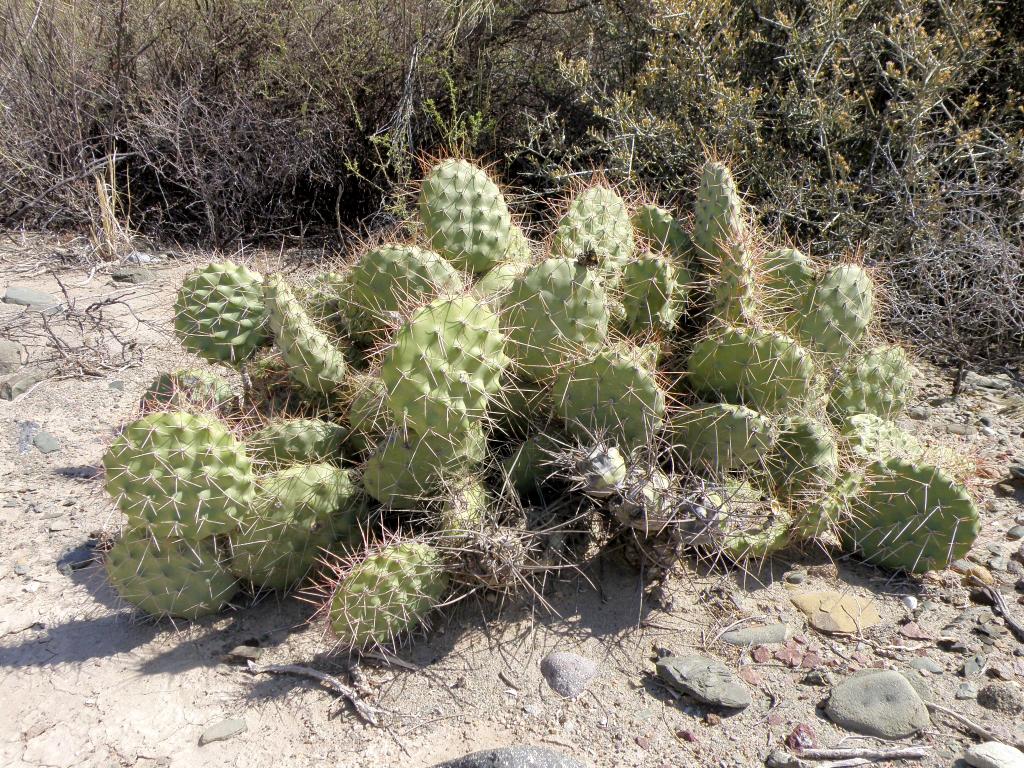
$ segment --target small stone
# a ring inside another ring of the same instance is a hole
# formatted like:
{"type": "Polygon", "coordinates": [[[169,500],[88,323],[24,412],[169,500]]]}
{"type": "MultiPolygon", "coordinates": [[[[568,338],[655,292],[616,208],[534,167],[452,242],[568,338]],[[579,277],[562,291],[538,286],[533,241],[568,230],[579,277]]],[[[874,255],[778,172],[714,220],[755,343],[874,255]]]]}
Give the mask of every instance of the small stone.
{"type": "Polygon", "coordinates": [[[802,684],[823,687],[835,685],[835,679],[833,674],[826,670],[812,670],[801,679],[802,684]]]}
{"type": "Polygon", "coordinates": [[[785,582],[792,584],[800,584],[806,581],[807,575],[805,571],[796,570],[798,571],[789,571],[784,576],[785,582]]]}
{"type": "Polygon", "coordinates": [[[111,273],[111,277],[115,282],[132,284],[141,284],[153,281],[156,277],[155,272],[145,267],[138,266],[134,267],[125,267],[116,269],[111,273]]]}
{"type": "Polygon", "coordinates": [[[794,728],[786,739],[786,746],[791,750],[797,752],[815,747],[817,743],[817,737],[813,728],[807,724],[801,723],[794,727],[794,728]]]}
{"type": "Polygon", "coordinates": [[[832,591],[793,594],[790,598],[797,608],[806,614],[812,627],[825,633],[852,634],[880,623],[881,619],[872,599],[832,591]]]}
{"type": "Polygon", "coordinates": [[[978,419],[979,423],[984,426],[989,427],[993,426],[994,424],[992,417],[986,414],[982,414],[978,419]]]}
{"type": "Polygon", "coordinates": [[[15,575],[21,576],[25,576],[29,574],[29,567],[22,563],[16,563],[13,569],[15,575]]]}
{"type": "Polygon", "coordinates": [[[990,585],[994,583],[994,579],[989,570],[983,566],[963,559],[960,559],[953,562],[950,567],[953,571],[962,575],[967,579],[974,579],[986,585],[990,585]]]}
{"type": "Polygon", "coordinates": [[[228,651],[224,658],[228,661],[241,661],[246,662],[251,661],[255,662],[262,656],[264,649],[256,646],[246,645],[239,645],[228,651]]]}
{"type": "Polygon", "coordinates": [[[60,444],[57,438],[45,430],[41,430],[33,437],[32,442],[36,449],[45,454],[54,453],[60,449],[60,444]]]}
{"type": "Polygon", "coordinates": [[[57,305],[58,301],[50,294],[44,291],[25,286],[9,285],[2,299],[4,303],[29,307],[31,309],[41,310],[51,308],[57,305]]]}
{"type": "Polygon", "coordinates": [[[35,368],[21,370],[0,380],[0,399],[11,401],[27,391],[46,378],[45,374],[42,370],[35,368]]]}
{"type": "Polygon", "coordinates": [[[931,634],[922,629],[916,621],[911,621],[901,626],[899,631],[902,636],[909,639],[925,641],[933,639],[931,634]]]}
{"type": "Polygon", "coordinates": [[[965,682],[960,684],[960,685],[955,693],[955,698],[959,700],[972,700],[976,698],[978,693],[977,688],[973,683],[965,682]]]}
{"type": "Polygon", "coordinates": [[[925,656],[923,657],[917,657],[910,662],[910,666],[920,672],[924,672],[932,674],[942,674],[945,670],[944,666],[936,660],[925,656]]]}
{"type": "Polygon", "coordinates": [[[1024,753],[1012,746],[998,742],[992,741],[970,746],[965,755],[965,762],[974,768],[1024,768],[1024,753]]]}
{"type": "Polygon", "coordinates": [[[1008,715],[1018,715],[1024,712],[1024,694],[1015,682],[1001,681],[995,681],[984,686],[978,691],[977,700],[980,705],[988,709],[1008,715]]]}
{"type": "Polygon", "coordinates": [[[790,627],[783,623],[779,623],[763,626],[747,627],[729,631],[722,635],[721,639],[728,644],[742,647],[754,645],[758,646],[785,642],[791,637],[792,631],[790,627]]]}
{"type": "Polygon", "coordinates": [[[588,768],[585,764],[556,751],[545,748],[528,746],[512,746],[502,748],[471,753],[463,757],[437,764],[432,768],[588,768]]]}
{"type": "Polygon", "coordinates": [[[907,415],[914,420],[927,420],[930,414],[930,409],[924,406],[914,406],[907,410],[907,415]]]}
{"type": "Polygon", "coordinates": [[[217,723],[207,728],[202,734],[199,739],[199,746],[203,746],[210,743],[226,740],[247,731],[247,724],[242,718],[228,718],[217,723]]]}
{"type": "Polygon", "coordinates": [[[0,339],[0,375],[8,375],[16,372],[25,361],[25,352],[24,348],[20,343],[10,340],[4,339],[0,339]]]}
{"type": "Polygon", "coordinates": [[[952,423],[946,425],[946,429],[947,433],[960,436],[973,436],[979,432],[974,426],[965,424],[952,423]]]}
{"type": "Polygon", "coordinates": [[[545,657],[541,662],[540,667],[541,672],[551,688],[564,697],[571,699],[577,698],[584,692],[589,681],[598,674],[598,666],[591,660],[574,653],[564,652],[554,652],[545,657]]]}
{"type": "Polygon", "coordinates": [[[860,734],[889,739],[905,738],[930,725],[930,718],[925,704],[916,690],[904,676],[891,670],[876,671],[872,670],[855,674],[842,682],[833,689],[826,708],[826,715],[837,725],[860,734]]]}
{"type": "Polygon", "coordinates": [[[679,691],[689,695],[706,704],[735,709],[742,709],[750,705],[752,700],[746,688],[738,682],[729,668],[717,660],[698,655],[678,657],[668,657],[657,662],[657,671],[660,678],[679,691]]]}
{"type": "Polygon", "coordinates": [[[1009,466],[1009,474],[1012,479],[1020,480],[1024,480],[1024,463],[1014,463],[1009,466]]]}
{"type": "Polygon", "coordinates": [[[972,678],[980,676],[987,666],[988,661],[987,656],[980,654],[976,654],[965,660],[962,671],[963,676],[967,678],[972,678]]]}
{"type": "Polygon", "coordinates": [[[1024,525],[1016,525],[1008,530],[1006,535],[1009,540],[1014,541],[1024,539],[1024,525]]]}
{"type": "Polygon", "coordinates": [[[914,611],[918,606],[918,599],[911,595],[905,595],[900,598],[901,602],[908,611],[914,611]]]}

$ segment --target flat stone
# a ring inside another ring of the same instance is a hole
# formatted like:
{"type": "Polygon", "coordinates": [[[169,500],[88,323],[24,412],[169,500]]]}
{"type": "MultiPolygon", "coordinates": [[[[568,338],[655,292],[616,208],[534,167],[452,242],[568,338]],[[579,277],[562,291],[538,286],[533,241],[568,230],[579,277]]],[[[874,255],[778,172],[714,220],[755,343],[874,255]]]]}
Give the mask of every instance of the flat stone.
{"type": "Polygon", "coordinates": [[[930,410],[924,406],[915,406],[908,409],[907,413],[910,418],[917,420],[927,420],[930,414],[930,410]]]}
{"type": "Polygon", "coordinates": [[[589,659],[574,653],[564,652],[553,652],[545,657],[541,662],[540,667],[541,672],[551,688],[562,696],[571,699],[578,698],[584,692],[589,681],[598,674],[599,669],[596,663],[589,659]]]}
{"type": "Polygon", "coordinates": [[[547,748],[527,746],[512,746],[497,749],[475,752],[456,759],[437,764],[432,768],[587,768],[586,764],[563,754],[547,748]]]}
{"type": "Polygon", "coordinates": [[[974,768],[1024,768],[1024,753],[1012,746],[998,742],[991,741],[971,746],[967,751],[964,758],[966,763],[974,768]]]}
{"type": "Polygon", "coordinates": [[[976,435],[978,431],[974,426],[965,424],[952,423],[946,425],[946,429],[947,433],[960,436],[972,436],[976,435]]]}
{"type": "Polygon", "coordinates": [[[0,399],[10,401],[27,391],[47,377],[41,369],[23,369],[7,376],[0,380],[0,399]]]}
{"type": "Polygon", "coordinates": [[[944,666],[936,660],[926,656],[922,657],[917,657],[910,662],[911,667],[921,672],[926,672],[932,674],[942,674],[945,670],[944,666]]]}
{"type": "Polygon", "coordinates": [[[25,360],[25,349],[20,343],[6,339],[0,339],[0,375],[9,375],[18,371],[25,360]]]}
{"type": "Polygon", "coordinates": [[[1009,715],[1019,715],[1024,712],[1024,693],[1017,683],[1008,681],[995,681],[984,686],[978,691],[977,700],[980,705],[990,710],[1009,715]]]}
{"type": "Polygon", "coordinates": [[[134,284],[141,284],[153,281],[157,276],[152,270],[145,267],[138,266],[118,268],[111,273],[111,277],[113,281],[121,283],[134,284]]]}
{"type": "Polygon", "coordinates": [[[982,654],[975,654],[966,659],[963,666],[962,671],[963,676],[967,678],[979,677],[985,669],[988,663],[988,657],[982,654]]]}
{"type": "Polygon", "coordinates": [[[751,704],[752,700],[748,691],[736,678],[730,669],[722,663],[714,659],[699,655],[665,657],[657,662],[657,672],[660,678],[679,691],[689,695],[706,704],[733,709],[743,709],[751,704]]]}
{"type": "Polygon", "coordinates": [[[926,705],[912,684],[900,673],[889,670],[868,670],[849,677],[833,689],[825,711],[829,718],[838,725],[859,734],[889,739],[898,739],[910,736],[929,725],[930,719],[926,705]]]}
{"type": "Polygon", "coordinates": [[[1015,525],[1007,531],[1007,538],[1012,541],[1024,539],[1024,525],[1015,525]]]}
{"type": "Polygon", "coordinates": [[[731,645],[745,647],[783,643],[792,636],[792,629],[783,623],[761,626],[744,627],[724,633],[720,638],[725,642],[731,645]]]}
{"type": "Polygon", "coordinates": [[[238,718],[228,718],[217,723],[207,728],[202,734],[199,739],[199,746],[203,746],[210,743],[226,740],[247,731],[247,725],[244,719],[238,718]]]}
{"type": "Polygon", "coordinates": [[[960,684],[954,695],[957,700],[974,700],[977,696],[977,688],[973,683],[965,682],[960,684]]]}
{"type": "Polygon", "coordinates": [[[880,623],[881,618],[872,599],[831,591],[791,594],[792,603],[806,615],[812,627],[825,633],[844,634],[853,634],[880,623]]]}
{"type": "Polygon", "coordinates": [[[52,308],[59,303],[55,297],[44,291],[25,286],[9,285],[1,301],[8,304],[24,306],[38,310],[52,308]]]}
{"type": "Polygon", "coordinates": [[[998,374],[990,376],[978,374],[972,371],[968,371],[964,376],[963,383],[964,387],[987,389],[998,391],[1008,390],[1013,385],[1013,381],[1009,376],[1002,374],[998,374]]]}
{"type": "Polygon", "coordinates": [[[60,444],[57,438],[45,430],[41,430],[32,437],[32,442],[38,451],[44,454],[54,453],[60,449],[60,444]]]}
{"type": "Polygon", "coordinates": [[[231,661],[257,661],[262,656],[264,649],[256,646],[244,645],[240,645],[229,650],[225,656],[225,659],[231,661]]]}

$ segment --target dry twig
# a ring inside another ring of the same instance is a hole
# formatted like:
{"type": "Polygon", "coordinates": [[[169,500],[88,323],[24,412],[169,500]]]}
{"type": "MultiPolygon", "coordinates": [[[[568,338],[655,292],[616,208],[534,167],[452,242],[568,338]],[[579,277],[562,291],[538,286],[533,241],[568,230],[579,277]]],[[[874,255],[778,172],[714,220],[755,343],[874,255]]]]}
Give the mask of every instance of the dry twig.
{"type": "Polygon", "coordinates": [[[287,674],[310,678],[320,682],[346,699],[361,719],[370,725],[379,726],[381,716],[386,713],[382,710],[366,703],[353,688],[344,684],[336,677],[311,668],[297,665],[271,665],[263,667],[258,667],[250,661],[248,665],[248,670],[254,674],[287,674]]]}

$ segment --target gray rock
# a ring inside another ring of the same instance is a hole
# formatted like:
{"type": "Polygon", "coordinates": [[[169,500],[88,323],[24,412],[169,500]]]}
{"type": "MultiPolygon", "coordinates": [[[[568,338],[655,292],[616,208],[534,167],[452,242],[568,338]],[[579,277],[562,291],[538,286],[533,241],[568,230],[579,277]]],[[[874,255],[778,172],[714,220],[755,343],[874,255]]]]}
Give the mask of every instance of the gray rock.
{"type": "Polygon", "coordinates": [[[1009,472],[1011,478],[1019,480],[1024,480],[1024,463],[1015,463],[1010,465],[1009,472]]]}
{"type": "Polygon", "coordinates": [[[970,746],[965,755],[965,762],[974,768],[1024,768],[1024,753],[1009,745],[998,742],[992,741],[970,746]]]}
{"type": "Polygon", "coordinates": [[[990,376],[981,375],[969,370],[964,377],[963,383],[965,387],[972,388],[988,389],[999,391],[1007,390],[1013,385],[1013,381],[1008,375],[1000,374],[990,376]]]}
{"type": "Polygon", "coordinates": [[[150,269],[139,266],[118,268],[111,273],[112,280],[119,283],[136,284],[141,284],[153,281],[156,277],[155,273],[150,269]]]}
{"type": "Polygon", "coordinates": [[[946,425],[946,429],[947,433],[960,436],[971,436],[976,435],[978,431],[974,426],[966,424],[951,423],[946,425]]]}
{"type": "Polygon", "coordinates": [[[724,633],[720,638],[725,642],[732,645],[744,647],[754,645],[764,645],[782,643],[789,639],[792,635],[791,627],[783,623],[778,623],[764,626],[756,626],[741,628],[724,633]]]}
{"type": "Polygon", "coordinates": [[[923,657],[917,657],[910,662],[911,667],[921,672],[926,672],[932,674],[940,674],[944,672],[944,666],[936,660],[925,656],[923,657]]]}
{"type": "Polygon", "coordinates": [[[598,674],[598,665],[591,660],[574,653],[564,652],[555,652],[548,655],[541,661],[540,670],[551,688],[564,697],[574,699],[582,695],[589,681],[598,674]]]}
{"type": "Polygon", "coordinates": [[[733,709],[743,709],[753,702],[747,690],[735,677],[729,668],[717,660],[698,655],[669,657],[657,661],[657,672],[660,678],[676,689],[706,704],[733,709]]]}
{"type": "Polygon", "coordinates": [[[907,413],[910,418],[917,420],[927,420],[931,411],[925,406],[914,406],[909,409],[907,413]]]}
{"type": "Polygon", "coordinates": [[[9,375],[17,372],[25,360],[25,352],[24,348],[20,343],[6,339],[0,339],[0,375],[9,375]]]}
{"type": "Polygon", "coordinates": [[[558,752],[546,748],[525,746],[513,746],[471,753],[463,757],[437,764],[432,768],[587,768],[586,764],[558,752]]]}
{"type": "Polygon", "coordinates": [[[54,453],[60,449],[60,444],[57,438],[45,430],[41,430],[32,437],[32,443],[41,453],[46,454],[54,453]]]}
{"type": "Polygon", "coordinates": [[[919,603],[917,598],[911,595],[905,595],[900,598],[901,602],[905,607],[908,611],[913,611],[917,608],[919,603]]]}
{"type": "Polygon", "coordinates": [[[247,731],[247,724],[242,718],[228,718],[217,723],[207,728],[202,734],[199,739],[199,745],[203,746],[210,743],[226,740],[247,731]]]}
{"type": "Polygon", "coordinates": [[[1013,541],[1024,539],[1024,525],[1016,525],[1007,531],[1007,538],[1013,541]]]}
{"type": "Polygon", "coordinates": [[[51,308],[60,303],[50,294],[27,286],[9,285],[2,299],[4,303],[23,306],[39,310],[51,308]]]}
{"type": "Polygon", "coordinates": [[[796,570],[798,571],[789,571],[784,576],[785,582],[793,584],[801,584],[806,580],[807,576],[806,572],[796,570]]]}
{"type": "Polygon", "coordinates": [[[5,377],[0,382],[0,399],[11,401],[30,389],[46,377],[45,373],[38,369],[23,369],[15,373],[5,377]]]}
{"type": "Polygon", "coordinates": [[[980,654],[975,654],[965,660],[962,671],[963,676],[967,678],[973,678],[979,676],[983,672],[987,665],[988,661],[987,656],[980,654]]]}
{"type": "Polygon", "coordinates": [[[1024,693],[1016,682],[1006,681],[996,681],[983,686],[979,691],[977,697],[978,703],[985,708],[1008,715],[1018,715],[1024,712],[1024,693]]]}
{"type": "Polygon", "coordinates": [[[965,682],[960,685],[955,693],[955,698],[959,700],[974,700],[977,696],[977,688],[972,682],[965,682]]]}
{"type": "Polygon", "coordinates": [[[264,649],[256,646],[244,645],[240,645],[229,650],[225,656],[225,660],[245,662],[251,661],[256,662],[262,656],[264,649]]]}
{"type": "Polygon", "coordinates": [[[930,719],[926,705],[912,684],[900,673],[889,670],[870,670],[850,676],[833,689],[826,708],[826,715],[837,725],[860,734],[889,739],[905,738],[928,726],[930,719]]]}

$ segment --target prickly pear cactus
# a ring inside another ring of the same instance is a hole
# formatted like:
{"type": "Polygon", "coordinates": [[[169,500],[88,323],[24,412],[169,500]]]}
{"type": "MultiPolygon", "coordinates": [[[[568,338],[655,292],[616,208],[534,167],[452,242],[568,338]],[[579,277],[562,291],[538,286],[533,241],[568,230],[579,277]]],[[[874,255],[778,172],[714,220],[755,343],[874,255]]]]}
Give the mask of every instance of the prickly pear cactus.
{"type": "Polygon", "coordinates": [[[611,187],[596,185],[585,189],[573,200],[559,222],[551,246],[551,256],[581,261],[592,261],[606,286],[612,288],[618,285],[623,267],[632,255],[635,247],[633,229],[624,200],[611,187]]]}
{"type": "Polygon", "coordinates": [[[266,465],[281,466],[293,463],[312,463],[338,460],[341,446],[347,435],[347,430],[340,425],[320,419],[292,419],[278,418],[269,421],[246,440],[246,450],[254,462],[266,465]]]}
{"type": "Polygon", "coordinates": [[[370,452],[385,436],[392,427],[388,406],[387,388],[378,376],[371,374],[353,374],[348,379],[344,396],[349,427],[347,443],[356,453],[363,454],[370,452]]]}
{"type": "Polygon", "coordinates": [[[804,296],[813,290],[815,279],[815,273],[809,259],[797,249],[789,248],[782,248],[770,252],[764,256],[761,266],[761,291],[763,302],[771,313],[792,313],[798,309],[804,296]]]}
{"type": "Polygon", "coordinates": [[[892,458],[899,458],[917,463],[924,457],[926,448],[915,436],[905,431],[895,423],[872,414],[854,414],[847,421],[842,431],[842,447],[861,464],[892,458]]]}
{"type": "Polygon", "coordinates": [[[620,298],[624,319],[623,326],[628,333],[641,333],[649,331],[670,332],[678,321],[686,305],[690,278],[687,272],[676,267],[669,258],[648,252],[624,265],[620,289],[620,298]]]}
{"type": "Polygon", "coordinates": [[[607,498],[622,488],[627,476],[628,470],[625,459],[616,447],[598,443],[575,462],[575,480],[578,487],[586,494],[595,498],[607,498]]]}
{"type": "Polygon", "coordinates": [[[570,259],[551,258],[533,267],[514,282],[503,306],[501,326],[509,341],[509,353],[525,377],[538,381],[550,376],[565,363],[577,356],[602,345],[608,333],[609,315],[605,292],[598,278],[584,265],[570,259]]]}
{"type": "Polygon", "coordinates": [[[652,204],[644,204],[638,208],[631,220],[635,231],[648,241],[655,252],[664,252],[683,264],[687,264],[694,254],[694,246],[690,235],[685,229],[683,223],[673,216],[671,212],[652,204]]]}
{"type": "Polygon", "coordinates": [[[702,404],[676,414],[671,424],[676,444],[689,464],[717,473],[733,469],[762,469],[766,467],[777,436],[776,426],[763,415],[744,406],[723,403],[719,404],[702,404]]]}
{"type": "Polygon", "coordinates": [[[540,494],[543,487],[555,473],[551,460],[552,451],[554,446],[549,439],[541,435],[534,435],[515,446],[511,453],[501,461],[501,473],[504,483],[521,496],[528,497],[540,494]]]}
{"type": "Polygon", "coordinates": [[[462,159],[449,159],[435,165],[423,180],[419,200],[419,213],[432,247],[459,269],[483,274],[502,262],[521,260],[525,239],[514,223],[502,193],[485,171],[462,159]]]}
{"type": "Polygon", "coordinates": [[[793,542],[820,541],[836,532],[851,519],[853,501],[863,485],[864,477],[858,470],[842,473],[833,486],[820,495],[809,498],[806,504],[798,505],[791,531],[791,538],[793,542]]]}
{"type": "Polygon", "coordinates": [[[866,561],[889,569],[917,573],[944,569],[954,560],[964,557],[977,537],[980,527],[978,512],[967,491],[938,468],[894,458],[872,465],[863,487],[853,500],[851,519],[841,530],[844,547],[860,554],[866,561]]]}
{"type": "Polygon", "coordinates": [[[446,495],[434,522],[436,530],[449,538],[461,538],[472,532],[481,530],[488,518],[492,503],[491,495],[485,483],[479,478],[474,477],[460,482],[456,482],[446,495]]]}
{"type": "Polygon", "coordinates": [[[861,342],[871,322],[874,303],[873,281],[863,268],[854,264],[837,265],[829,270],[805,293],[799,310],[789,318],[789,324],[798,340],[811,349],[823,355],[835,358],[847,355],[861,342]]]}
{"type": "Polygon", "coordinates": [[[829,412],[834,421],[841,423],[854,414],[861,413],[873,414],[884,419],[894,419],[901,414],[914,392],[914,383],[918,374],[905,352],[901,348],[890,345],[882,345],[869,350],[846,365],[832,389],[829,398],[829,412]]]}
{"type": "Polygon", "coordinates": [[[382,546],[340,574],[328,604],[328,619],[339,645],[351,649],[366,649],[391,645],[424,623],[430,613],[439,605],[449,586],[449,577],[444,569],[440,552],[428,544],[415,541],[407,541],[382,546]]]}
{"type": "Polygon", "coordinates": [[[614,501],[610,506],[610,510],[618,522],[646,536],[658,534],[676,522],[681,500],[681,495],[669,475],[656,468],[646,468],[639,471],[634,470],[629,473],[614,501]]]}
{"type": "Polygon", "coordinates": [[[157,618],[164,617],[194,619],[216,613],[226,606],[238,589],[238,582],[226,566],[226,561],[213,538],[190,542],[173,539],[156,539],[146,529],[130,529],[117,541],[106,555],[105,562],[108,579],[120,598],[144,613],[157,618]]]}
{"type": "Polygon", "coordinates": [[[261,477],[253,504],[244,514],[237,529],[230,534],[231,569],[234,574],[261,589],[284,590],[296,585],[312,571],[319,557],[337,540],[355,543],[360,537],[356,489],[347,470],[322,463],[295,465],[261,477]]]}
{"type": "Polygon", "coordinates": [[[245,362],[261,347],[269,343],[267,316],[263,293],[263,279],[260,274],[230,261],[210,263],[190,274],[185,280],[177,295],[174,307],[174,327],[184,347],[210,361],[235,365],[245,362]]]}
{"type": "Polygon", "coordinates": [[[140,401],[140,409],[145,413],[161,410],[182,410],[191,409],[212,411],[230,408],[238,400],[230,384],[217,374],[199,369],[183,369],[177,371],[159,374],[147,388],[140,401]]]}
{"type": "Polygon", "coordinates": [[[810,416],[793,416],[783,422],[768,468],[778,493],[785,498],[799,500],[815,496],[834,485],[839,475],[839,454],[836,438],[828,425],[810,416]]]}
{"type": "Polygon", "coordinates": [[[251,465],[244,446],[215,418],[181,412],[162,412],[148,415],[128,425],[103,456],[107,490],[127,516],[130,528],[149,528],[153,537],[161,540],[181,538],[193,542],[233,530],[237,525],[242,513],[252,502],[254,490],[251,465]]]}
{"type": "Polygon", "coordinates": [[[287,365],[292,378],[314,395],[331,396],[335,394],[345,379],[347,365],[343,354],[314,322],[304,310],[291,289],[280,276],[275,276],[266,282],[264,289],[271,327],[274,333],[275,343],[287,365]]]}
{"type": "Polygon", "coordinates": [[[505,338],[499,327],[498,317],[482,302],[468,295],[451,299],[439,299],[420,309],[399,331],[381,369],[381,376],[387,388],[390,410],[396,424],[418,433],[437,432],[465,432],[483,419],[489,399],[497,394],[501,374],[510,362],[504,351],[505,338]]]}

